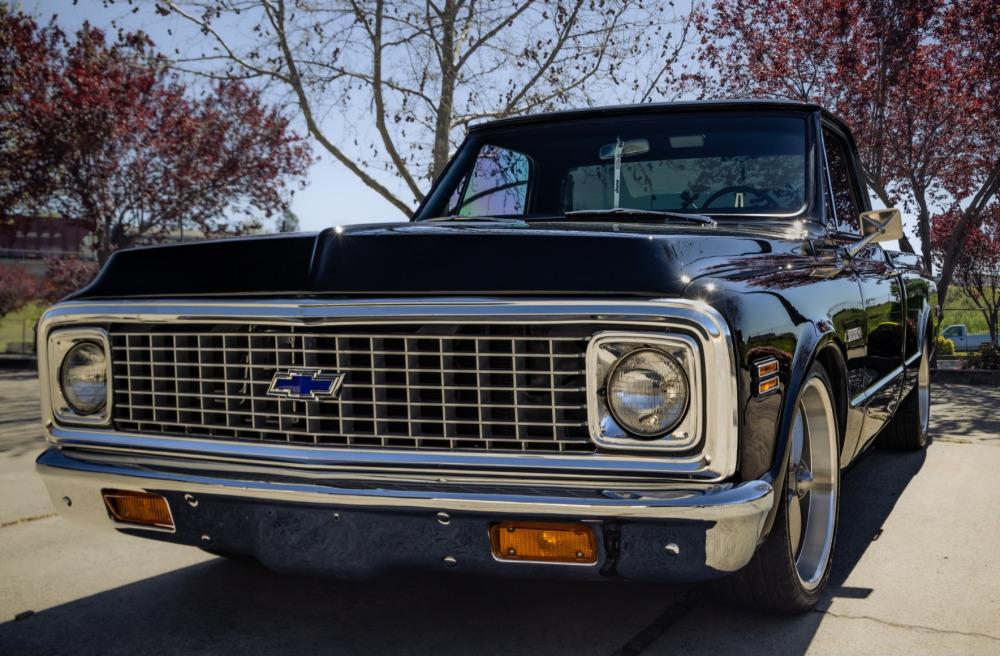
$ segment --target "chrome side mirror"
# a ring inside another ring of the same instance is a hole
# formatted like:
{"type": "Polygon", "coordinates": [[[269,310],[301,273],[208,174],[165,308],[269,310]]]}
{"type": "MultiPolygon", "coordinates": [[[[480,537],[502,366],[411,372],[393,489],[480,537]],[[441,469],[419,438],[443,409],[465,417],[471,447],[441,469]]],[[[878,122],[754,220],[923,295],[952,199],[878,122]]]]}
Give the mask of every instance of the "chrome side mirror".
{"type": "Polygon", "coordinates": [[[885,209],[862,212],[859,217],[863,233],[862,239],[847,247],[846,256],[850,259],[855,257],[869,245],[875,243],[897,240],[904,237],[901,211],[896,208],[885,209]]]}
{"type": "Polygon", "coordinates": [[[896,208],[891,208],[864,212],[859,215],[863,233],[866,236],[877,233],[871,243],[898,240],[904,237],[901,211],[896,208]]]}

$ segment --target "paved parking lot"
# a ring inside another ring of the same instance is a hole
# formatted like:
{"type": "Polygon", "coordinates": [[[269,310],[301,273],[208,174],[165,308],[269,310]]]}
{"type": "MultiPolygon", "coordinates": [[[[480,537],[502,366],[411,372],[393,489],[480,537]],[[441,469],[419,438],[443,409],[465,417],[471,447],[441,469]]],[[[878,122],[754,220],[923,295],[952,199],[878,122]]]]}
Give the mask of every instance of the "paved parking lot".
{"type": "Polygon", "coordinates": [[[361,582],[314,579],[275,574],[254,565],[227,562],[188,548],[80,529],[56,517],[32,464],[43,445],[37,407],[37,381],[31,374],[0,373],[0,654],[295,654],[299,653],[600,654],[1000,654],[1000,389],[957,386],[936,387],[933,426],[935,441],[926,452],[911,455],[874,451],[845,476],[840,532],[830,592],[817,611],[798,617],[775,617],[727,608],[712,597],[708,587],[564,582],[415,574],[361,582]]]}

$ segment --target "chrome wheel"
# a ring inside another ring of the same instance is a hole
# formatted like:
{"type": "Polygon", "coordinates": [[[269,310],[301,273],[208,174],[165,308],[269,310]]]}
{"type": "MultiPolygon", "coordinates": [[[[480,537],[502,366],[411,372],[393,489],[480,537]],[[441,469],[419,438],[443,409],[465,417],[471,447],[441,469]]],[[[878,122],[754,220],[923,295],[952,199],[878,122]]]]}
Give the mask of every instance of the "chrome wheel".
{"type": "Polygon", "coordinates": [[[927,432],[929,425],[930,403],[929,349],[925,343],[918,372],[917,389],[920,429],[922,435],[927,432]]]}
{"type": "Polygon", "coordinates": [[[807,591],[815,590],[823,579],[831,554],[836,524],[839,478],[838,443],[836,423],[829,391],[821,378],[813,377],[806,384],[801,394],[792,428],[792,440],[786,492],[788,531],[790,546],[800,584],[807,591]]]}

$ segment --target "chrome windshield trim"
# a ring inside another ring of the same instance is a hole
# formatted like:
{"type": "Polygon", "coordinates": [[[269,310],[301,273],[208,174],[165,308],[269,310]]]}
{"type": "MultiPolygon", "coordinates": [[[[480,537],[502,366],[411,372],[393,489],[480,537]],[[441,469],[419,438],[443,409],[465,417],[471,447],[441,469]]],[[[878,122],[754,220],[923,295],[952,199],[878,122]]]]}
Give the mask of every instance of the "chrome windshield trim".
{"type": "MultiPolygon", "coordinates": [[[[145,435],[104,430],[81,430],[55,424],[47,383],[41,386],[43,417],[51,442],[58,445],[89,446],[183,455],[208,454],[228,458],[312,463],[327,466],[368,464],[430,467],[473,467],[484,470],[598,471],[661,474],[719,482],[735,473],[737,453],[737,377],[735,356],[727,324],[716,310],[703,301],[683,299],[616,300],[564,299],[429,298],[420,300],[408,299],[209,300],[205,299],[92,301],[69,301],[50,308],[39,322],[38,340],[42,345],[51,331],[67,325],[85,326],[111,322],[172,323],[182,322],[243,323],[307,326],[389,323],[496,323],[501,322],[555,324],[628,324],[637,328],[681,331],[696,336],[703,348],[712,350],[715,371],[706,372],[707,379],[716,381],[713,394],[705,394],[708,420],[698,453],[657,456],[599,453],[583,455],[515,454],[397,450],[358,450],[145,435]]],[[[45,349],[39,349],[39,374],[44,382],[52,375],[45,349]]]]}

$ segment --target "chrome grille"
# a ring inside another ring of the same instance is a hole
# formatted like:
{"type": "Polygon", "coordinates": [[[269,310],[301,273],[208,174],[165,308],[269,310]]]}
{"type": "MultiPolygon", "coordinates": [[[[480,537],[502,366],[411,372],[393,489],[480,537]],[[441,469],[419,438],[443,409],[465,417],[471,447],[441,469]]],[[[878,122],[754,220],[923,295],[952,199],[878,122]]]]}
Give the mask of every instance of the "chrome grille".
{"type": "Polygon", "coordinates": [[[590,330],[585,326],[484,324],[298,328],[266,325],[120,324],[109,327],[112,350],[115,427],[120,431],[342,447],[550,452],[593,452],[587,426],[584,357],[590,330]],[[298,367],[314,368],[347,374],[338,400],[279,399],[265,394],[276,371],[298,367]]]}

